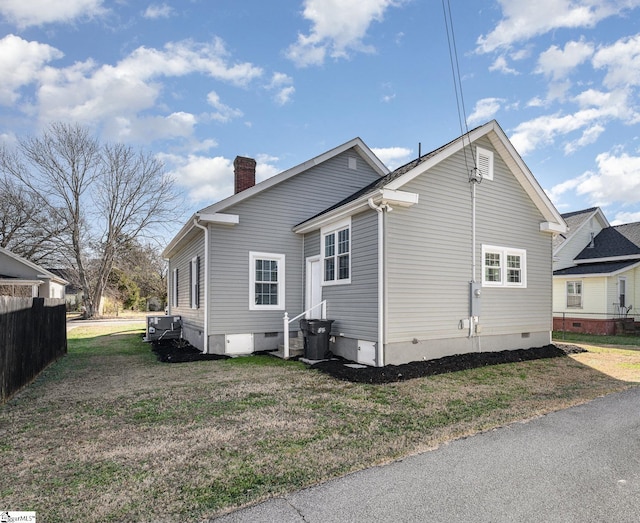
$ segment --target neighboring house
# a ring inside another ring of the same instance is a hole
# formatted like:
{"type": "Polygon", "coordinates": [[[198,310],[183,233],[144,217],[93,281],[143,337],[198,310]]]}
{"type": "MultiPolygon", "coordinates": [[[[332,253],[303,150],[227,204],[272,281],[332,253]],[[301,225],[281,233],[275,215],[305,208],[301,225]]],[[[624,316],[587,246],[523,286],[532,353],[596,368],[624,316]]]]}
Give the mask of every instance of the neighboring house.
{"type": "Polygon", "coordinates": [[[276,349],[283,341],[283,315],[295,316],[326,300],[327,318],[334,320],[330,347],[333,353],[364,364],[381,366],[462,353],[536,347],[551,341],[552,235],[566,232],[565,223],[496,122],[492,121],[390,173],[359,138],[254,186],[243,190],[242,181],[253,160],[236,158],[236,186],[240,192],[195,214],[162,253],[169,262],[169,314],[182,316],[186,340],[206,353],[237,354],[276,349]]]}
{"type": "Polygon", "coordinates": [[[83,290],[72,282],[77,281],[77,276],[73,269],[52,269],[54,268],[48,270],[62,279],[63,278],[68,282],[65,288],[65,298],[67,310],[80,310],[83,302],[83,290]]]}
{"type": "Polygon", "coordinates": [[[64,279],[28,260],[19,256],[4,248],[0,248],[0,295],[27,297],[65,298],[65,287],[68,282],[64,279]]]}
{"type": "Polygon", "coordinates": [[[621,329],[629,330],[627,323],[631,322],[632,329],[635,309],[640,306],[640,223],[609,226],[599,208],[596,214],[592,214],[591,225],[585,227],[588,232],[576,235],[571,251],[576,253],[570,265],[554,270],[554,329],[595,334],[614,334],[621,329]]]}
{"type": "Polygon", "coordinates": [[[608,221],[602,211],[599,207],[593,207],[588,209],[561,214],[567,225],[567,232],[563,234],[558,234],[553,241],[553,267],[554,271],[575,265],[574,259],[589,243],[593,241],[596,235],[603,229],[610,226],[608,221]]]}

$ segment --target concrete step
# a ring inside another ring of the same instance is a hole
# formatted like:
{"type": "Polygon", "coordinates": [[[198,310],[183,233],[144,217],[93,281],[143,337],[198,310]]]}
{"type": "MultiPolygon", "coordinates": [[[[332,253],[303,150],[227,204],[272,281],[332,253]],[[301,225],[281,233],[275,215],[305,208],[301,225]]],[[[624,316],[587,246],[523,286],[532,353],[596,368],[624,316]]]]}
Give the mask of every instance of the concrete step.
{"type": "MultiPolygon", "coordinates": [[[[294,348],[290,343],[289,352],[289,358],[301,357],[304,353],[304,348],[294,348]]],[[[271,351],[270,354],[280,358],[284,359],[284,346],[280,345],[277,351],[271,351]]]]}

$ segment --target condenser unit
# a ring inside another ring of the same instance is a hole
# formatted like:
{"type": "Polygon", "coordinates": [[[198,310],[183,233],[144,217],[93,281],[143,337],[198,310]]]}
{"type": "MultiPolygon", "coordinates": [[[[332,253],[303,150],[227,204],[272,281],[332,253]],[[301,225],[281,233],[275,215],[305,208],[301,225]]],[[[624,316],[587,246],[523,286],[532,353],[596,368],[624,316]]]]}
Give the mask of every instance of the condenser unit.
{"type": "Polygon", "coordinates": [[[147,323],[146,334],[143,341],[155,343],[165,341],[180,339],[182,338],[182,322],[180,316],[173,316],[164,315],[160,316],[147,316],[147,323]]]}

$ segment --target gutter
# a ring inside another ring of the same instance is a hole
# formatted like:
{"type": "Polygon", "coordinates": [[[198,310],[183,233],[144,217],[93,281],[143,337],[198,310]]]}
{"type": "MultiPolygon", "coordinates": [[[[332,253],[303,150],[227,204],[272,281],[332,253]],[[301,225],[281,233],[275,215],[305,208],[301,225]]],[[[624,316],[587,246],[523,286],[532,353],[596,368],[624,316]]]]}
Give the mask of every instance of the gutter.
{"type": "Polygon", "coordinates": [[[193,220],[193,225],[203,230],[204,232],[204,249],[203,278],[204,282],[203,295],[203,300],[204,304],[203,311],[204,318],[203,327],[203,335],[204,339],[203,348],[203,353],[208,354],[208,325],[209,321],[208,314],[208,285],[209,277],[208,279],[209,241],[209,231],[208,226],[199,224],[200,215],[196,213],[193,220]]]}
{"type": "Polygon", "coordinates": [[[375,204],[373,198],[369,198],[368,203],[369,207],[378,213],[378,335],[376,361],[378,367],[384,367],[384,361],[385,311],[385,307],[386,297],[385,293],[384,266],[384,211],[390,212],[392,209],[388,203],[382,202],[378,205],[375,204]]]}

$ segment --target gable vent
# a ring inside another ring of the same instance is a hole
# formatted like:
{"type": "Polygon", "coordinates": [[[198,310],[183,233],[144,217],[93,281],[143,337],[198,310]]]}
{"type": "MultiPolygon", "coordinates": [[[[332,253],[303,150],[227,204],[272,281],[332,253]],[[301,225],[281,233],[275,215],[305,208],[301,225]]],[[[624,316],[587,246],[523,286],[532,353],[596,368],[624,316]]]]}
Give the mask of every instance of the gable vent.
{"type": "Polygon", "coordinates": [[[476,163],[480,174],[483,179],[493,180],[493,152],[479,147],[477,147],[476,151],[476,163]]]}

